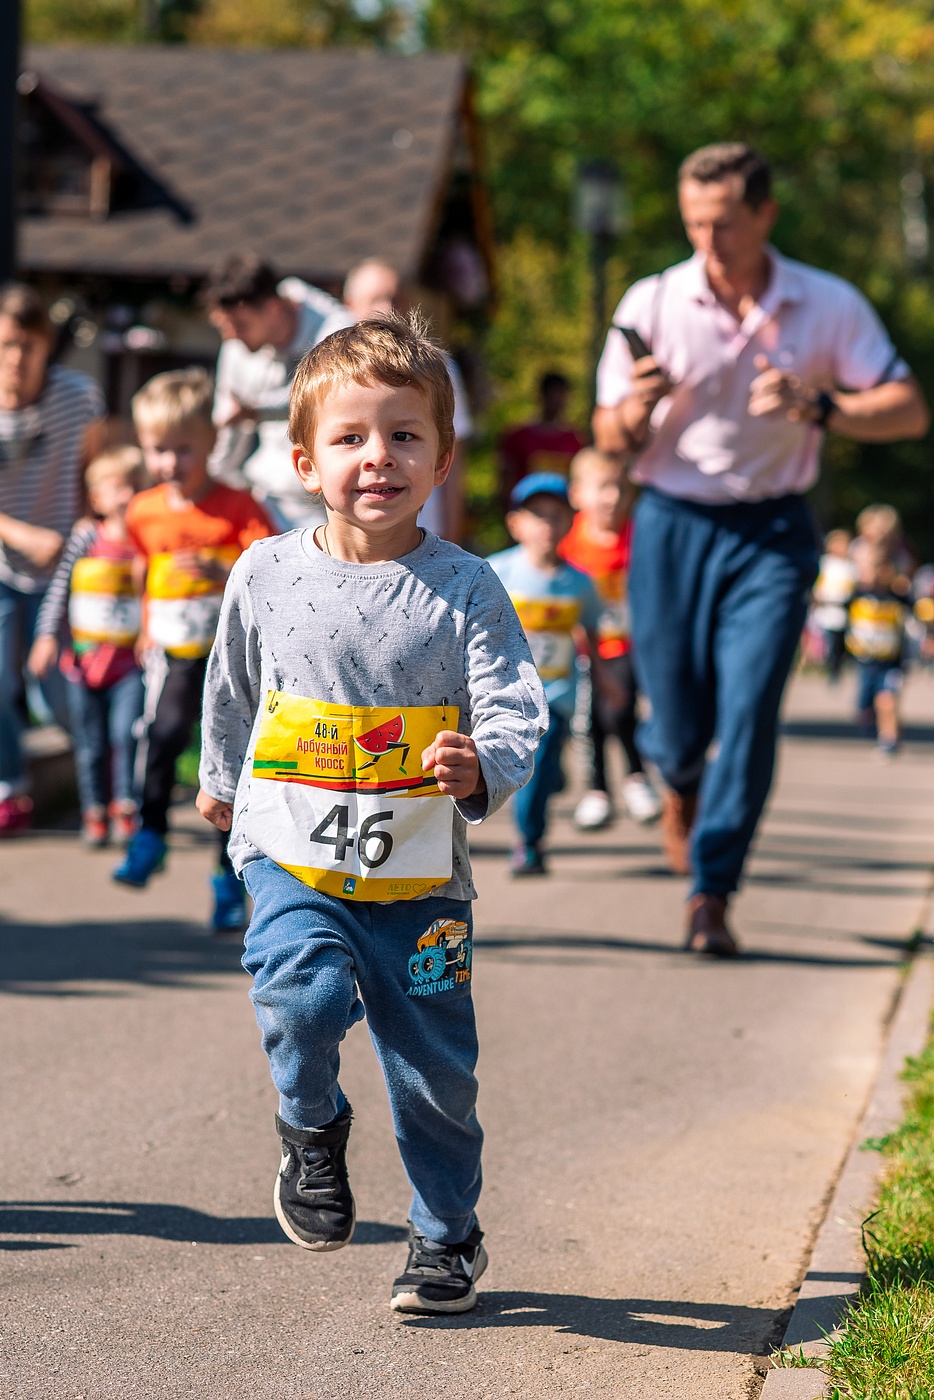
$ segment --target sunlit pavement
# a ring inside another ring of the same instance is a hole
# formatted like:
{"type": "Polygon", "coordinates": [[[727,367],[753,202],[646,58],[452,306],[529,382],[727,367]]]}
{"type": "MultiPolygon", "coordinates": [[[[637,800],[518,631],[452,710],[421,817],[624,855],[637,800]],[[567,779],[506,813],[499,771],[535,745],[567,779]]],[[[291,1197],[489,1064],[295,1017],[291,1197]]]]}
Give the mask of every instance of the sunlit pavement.
{"type": "Polygon", "coordinates": [[[795,682],[776,792],[734,920],[747,954],[733,965],[706,964],[680,952],[686,882],[666,875],[656,832],[623,819],[608,831],[582,837],[569,824],[575,793],[557,799],[549,878],[515,883],[506,874],[509,817],[499,816],[473,842],[479,891],[474,979],[481,1031],[481,1117],[488,1134],[481,1216],[491,1258],[477,1312],[458,1319],[403,1321],[387,1312],[389,1285],[403,1263],[407,1187],[396,1153],[379,1073],[362,1026],[347,1038],[343,1083],[356,1112],[349,1156],[360,1221],[352,1246],[337,1255],[313,1256],[287,1243],[274,1220],[270,1199],[278,1158],[272,1091],[233,941],[206,934],[211,833],[179,807],[169,872],[140,894],[110,884],[114,853],[85,853],[73,832],[43,832],[0,846],[2,1173],[7,1198],[0,1212],[0,1394],[32,1400],[201,1397],[212,1400],[498,1395],[739,1400],[751,1395],[807,1260],[809,1242],[873,1079],[906,939],[918,921],[934,849],[934,679],[913,675],[907,689],[908,743],[897,761],[882,764],[848,726],[853,680],[834,692],[814,678],[795,682]]]}

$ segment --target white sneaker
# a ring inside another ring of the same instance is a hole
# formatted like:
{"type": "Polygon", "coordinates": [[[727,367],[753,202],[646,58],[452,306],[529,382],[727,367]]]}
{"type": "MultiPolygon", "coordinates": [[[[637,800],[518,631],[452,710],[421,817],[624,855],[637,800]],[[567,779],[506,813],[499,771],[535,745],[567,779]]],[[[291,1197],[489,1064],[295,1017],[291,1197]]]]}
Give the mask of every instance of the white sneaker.
{"type": "Polygon", "coordinates": [[[595,830],[605,826],[612,820],[612,809],[609,797],[604,791],[593,790],[586,793],[576,807],[573,820],[576,826],[582,830],[595,830]]]}
{"type": "Polygon", "coordinates": [[[622,787],[623,800],[631,817],[640,824],[649,824],[657,820],[661,813],[661,804],[657,794],[644,773],[633,773],[624,780],[622,787]]]}

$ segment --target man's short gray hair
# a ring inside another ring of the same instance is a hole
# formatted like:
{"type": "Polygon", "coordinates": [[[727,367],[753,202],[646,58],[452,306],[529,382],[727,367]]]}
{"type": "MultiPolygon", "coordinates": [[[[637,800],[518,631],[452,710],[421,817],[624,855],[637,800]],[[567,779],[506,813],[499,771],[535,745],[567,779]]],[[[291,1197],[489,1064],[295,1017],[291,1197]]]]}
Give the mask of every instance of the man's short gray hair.
{"type": "Polygon", "coordinates": [[[756,211],[771,197],[772,182],[771,169],[763,157],[751,146],[738,142],[722,142],[702,147],[687,157],[679,168],[678,184],[689,180],[704,184],[720,182],[733,175],[739,175],[743,181],[743,201],[756,211]]]}

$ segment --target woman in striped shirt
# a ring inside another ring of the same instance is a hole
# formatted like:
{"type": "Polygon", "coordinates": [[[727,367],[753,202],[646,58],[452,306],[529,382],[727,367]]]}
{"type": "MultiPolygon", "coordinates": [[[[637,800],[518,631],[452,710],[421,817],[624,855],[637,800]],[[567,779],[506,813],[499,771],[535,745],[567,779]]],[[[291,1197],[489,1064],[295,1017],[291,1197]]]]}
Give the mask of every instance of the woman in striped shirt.
{"type": "MultiPolygon", "coordinates": [[[[104,402],[99,386],[84,374],[49,363],[53,332],[38,294],[27,285],[9,284],[0,290],[0,838],[29,825],[32,808],[21,741],[23,666],[32,641],[38,611],[64,541],[79,514],[81,469],[102,443],[104,402]]],[[[53,712],[62,713],[61,676],[53,670],[42,685],[46,700],[53,712]]]]}

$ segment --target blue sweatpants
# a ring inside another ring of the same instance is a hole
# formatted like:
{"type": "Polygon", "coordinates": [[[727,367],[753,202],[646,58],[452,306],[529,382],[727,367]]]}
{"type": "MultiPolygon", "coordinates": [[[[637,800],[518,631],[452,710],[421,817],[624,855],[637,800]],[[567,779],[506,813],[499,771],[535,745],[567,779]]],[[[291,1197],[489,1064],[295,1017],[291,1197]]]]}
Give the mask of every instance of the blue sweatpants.
{"type": "Polygon", "coordinates": [[[242,962],[254,979],[251,995],[284,1120],[298,1128],[324,1127],[342,1110],[345,1101],[338,1082],[340,1044],[350,1026],[365,1016],[386,1083],[401,1157],[414,1192],[410,1217],[417,1230],[433,1240],[454,1244],[466,1238],[476,1222],[475,1207],[480,1191],[482,1134],[475,1112],[477,1082],[474,1074],[478,1049],[470,980],[472,917],[471,902],[439,898],[381,904],[347,901],[315,891],[266,857],[246,865],[244,879],[254,904],[242,962]],[[438,920],[457,921],[440,940],[431,926],[438,920]]]}
{"type": "Polygon", "coordinates": [[[724,506],[706,506],[646,489],[637,505],[629,586],[632,611],[633,651],[640,685],[650,700],[651,718],[637,736],[641,753],[656,763],[668,785],[683,795],[700,790],[700,805],[692,842],[694,891],[726,896],[735,890],[772,781],[780,701],[804,623],[810,591],[818,572],[819,540],[809,506],[801,496],[724,506]],[[705,755],[715,739],[717,754],[708,764],[705,755]]]}
{"type": "Polygon", "coordinates": [[[562,713],[551,708],[548,728],[543,735],[535,757],[533,772],[528,782],[516,792],[513,798],[513,813],[515,822],[523,843],[527,845],[538,845],[546,832],[548,800],[560,789],[562,779],[561,755],[569,730],[569,719],[562,713]]]}

